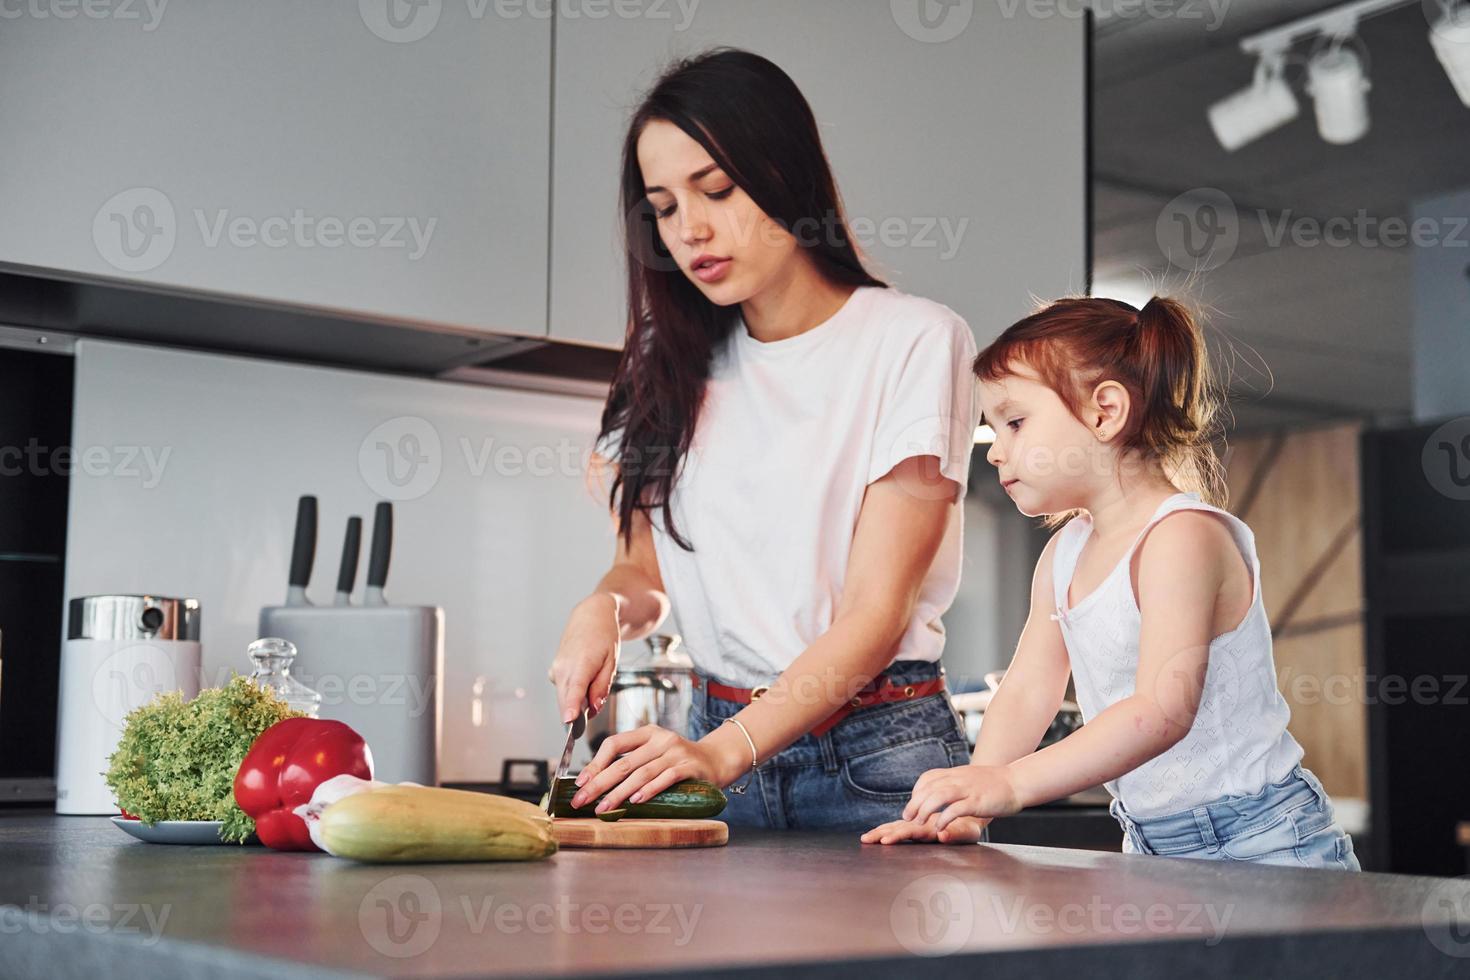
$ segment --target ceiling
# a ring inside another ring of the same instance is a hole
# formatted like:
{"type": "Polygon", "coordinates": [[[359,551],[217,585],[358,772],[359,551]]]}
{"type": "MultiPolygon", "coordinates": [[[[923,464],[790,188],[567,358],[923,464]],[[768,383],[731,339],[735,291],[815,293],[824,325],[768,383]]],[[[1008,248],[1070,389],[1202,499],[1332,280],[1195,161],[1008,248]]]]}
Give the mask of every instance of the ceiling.
{"type": "MultiPolygon", "coordinates": [[[[1369,53],[1371,131],[1351,146],[1332,146],[1319,139],[1299,64],[1288,72],[1302,110],[1298,119],[1231,154],[1219,147],[1206,120],[1207,106],[1250,83],[1255,59],[1239,51],[1241,37],[1338,5],[1317,0],[1192,0],[1144,5],[1113,0],[1095,0],[1093,139],[1095,293],[1130,299],[1159,284],[1161,291],[1191,298],[1205,310],[1219,366],[1230,378],[1237,433],[1356,417],[1386,420],[1408,415],[1412,400],[1412,257],[1408,248],[1383,243],[1375,230],[1344,245],[1296,245],[1275,236],[1282,226],[1298,228],[1337,217],[1360,223],[1410,215],[1412,202],[1470,185],[1470,109],[1461,104],[1429,45],[1427,15],[1418,3],[1362,21],[1358,32],[1369,53]],[[1159,219],[1178,194],[1217,190],[1233,208],[1238,242],[1196,261],[1181,252],[1159,219]],[[1122,16],[1110,12],[1140,7],[1170,15],[1122,16]]],[[[1292,50],[1299,55],[1310,50],[1305,40],[1292,50]]]]}

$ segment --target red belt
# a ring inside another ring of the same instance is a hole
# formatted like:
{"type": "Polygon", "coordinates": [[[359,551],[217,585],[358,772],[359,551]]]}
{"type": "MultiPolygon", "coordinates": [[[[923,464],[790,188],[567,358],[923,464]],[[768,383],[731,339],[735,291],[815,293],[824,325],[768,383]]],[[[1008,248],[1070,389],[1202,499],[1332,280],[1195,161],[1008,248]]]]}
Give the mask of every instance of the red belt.
{"type": "MultiPolygon", "coordinates": [[[[917,699],[935,694],[946,689],[943,675],[929,680],[905,685],[895,684],[890,677],[878,678],[866,686],[828,717],[809,732],[815,737],[820,737],[854,711],[881,704],[917,699]]],[[[769,684],[750,689],[735,688],[713,681],[704,682],[697,673],[693,675],[693,687],[705,686],[710,696],[740,704],[749,704],[769,690],[769,684]]]]}

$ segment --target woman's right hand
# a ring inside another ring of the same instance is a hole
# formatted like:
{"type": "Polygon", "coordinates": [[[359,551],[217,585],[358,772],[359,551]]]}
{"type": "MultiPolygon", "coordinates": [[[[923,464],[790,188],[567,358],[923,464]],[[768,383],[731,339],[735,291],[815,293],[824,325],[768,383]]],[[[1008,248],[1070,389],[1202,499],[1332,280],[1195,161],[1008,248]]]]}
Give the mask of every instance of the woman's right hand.
{"type": "Polygon", "coordinates": [[[569,723],[587,706],[590,717],[599,711],[609,695],[621,642],[617,599],[609,593],[597,592],[577,604],[570,616],[548,675],[556,688],[559,710],[563,723],[569,723]]]}

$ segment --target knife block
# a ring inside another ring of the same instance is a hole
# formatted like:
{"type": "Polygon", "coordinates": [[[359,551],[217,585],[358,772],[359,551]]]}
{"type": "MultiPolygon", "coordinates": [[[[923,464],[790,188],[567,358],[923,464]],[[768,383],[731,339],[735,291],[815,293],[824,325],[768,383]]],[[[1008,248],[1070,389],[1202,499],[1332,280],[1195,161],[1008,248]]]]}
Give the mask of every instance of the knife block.
{"type": "Polygon", "coordinates": [[[292,674],[323,697],[318,717],[345,722],[365,739],[373,756],[375,778],[386,782],[409,781],[431,786],[437,783],[437,764],[442,725],[443,609],[423,606],[302,606],[263,607],[259,621],[259,635],[286,638],[298,648],[292,674]]]}

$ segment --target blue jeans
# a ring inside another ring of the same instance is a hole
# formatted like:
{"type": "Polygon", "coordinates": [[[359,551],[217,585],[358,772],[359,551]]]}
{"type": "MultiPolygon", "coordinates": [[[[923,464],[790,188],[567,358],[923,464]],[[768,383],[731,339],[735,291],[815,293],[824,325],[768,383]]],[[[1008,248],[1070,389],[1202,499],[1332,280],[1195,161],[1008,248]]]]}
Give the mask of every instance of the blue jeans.
{"type": "Polygon", "coordinates": [[[1180,812],[1136,821],[1116,798],[1109,808],[1124,830],[1123,852],[1166,856],[1244,861],[1273,865],[1361,871],[1350,838],[1334,820],[1331,802],[1314,774],[1298,764],[1284,779],[1250,795],[1234,795],[1180,812]]]}
{"type": "MultiPolygon", "coordinates": [[[[778,829],[824,829],[862,832],[887,821],[899,819],[917,779],[925,770],[963,765],[969,761],[969,749],[962,722],[944,691],[925,697],[855,710],[819,738],[806,734],[757,768],[744,795],[726,791],[729,803],[719,818],[732,825],[778,829]]],[[[688,725],[689,738],[699,739],[745,706],[709,696],[704,684],[694,690],[688,725]]],[[[936,663],[900,660],[883,672],[898,684],[918,683],[939,676],[943,669],[936,663]]]]}

